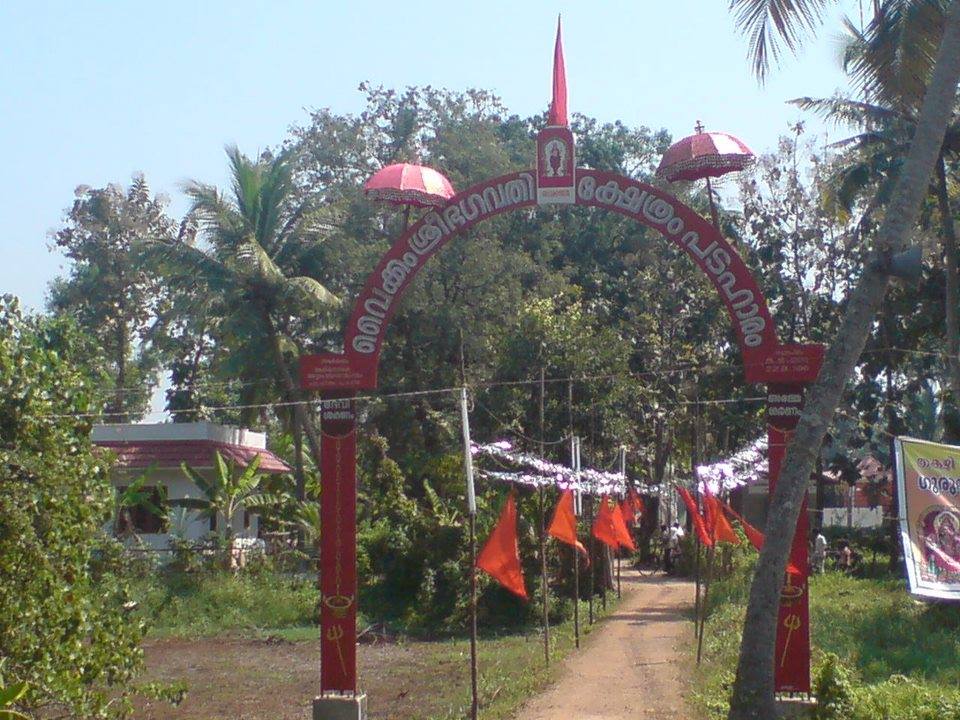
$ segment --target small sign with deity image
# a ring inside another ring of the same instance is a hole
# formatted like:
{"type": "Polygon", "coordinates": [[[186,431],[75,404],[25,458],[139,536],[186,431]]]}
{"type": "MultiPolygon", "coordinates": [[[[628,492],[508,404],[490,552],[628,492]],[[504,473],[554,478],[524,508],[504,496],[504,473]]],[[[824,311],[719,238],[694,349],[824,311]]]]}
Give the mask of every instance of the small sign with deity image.
{"type": "Polygon", "coordinates": [[[539,132],[537,140],[537,204],[575,204],[575,155],[573,135],[567,127],[548,126],[539,132]]]}
{"type": "Polygon", "coordinates": [[[900,524],[910,589],[913,594],[934,598],[960,599],[960,447],[907,438],[895,438],[897,488],[900,507],[900,524]]]}

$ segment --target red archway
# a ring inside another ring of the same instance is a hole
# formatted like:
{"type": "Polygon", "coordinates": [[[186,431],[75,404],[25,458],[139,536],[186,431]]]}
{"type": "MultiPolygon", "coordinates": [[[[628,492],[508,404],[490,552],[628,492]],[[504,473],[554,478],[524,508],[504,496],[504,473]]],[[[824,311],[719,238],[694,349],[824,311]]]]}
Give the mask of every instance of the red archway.
{"type": "MultiPolygon", "coordinates": [[[[669,193],[631,178],[583,167],[569,173],[563,184],[545,176],[541,168],[513,173],[480,183],[452,197],[444,206],[427,213],[397,239],[372,272],[356,300],[344,334],[344,352],[307,356],[301,359],[301,384],[304,389],[321,391],[326,401],[322,409],[322,523],[336,532],[323,534],[321,549],[321,692],[356,692],[355,432],[352,396],[359,390],[371,390],[377,387],[377,370],[386,330],[404,294],[428,260],[453,238],[483,221],[503,213],[550,202],[600,208],[616,212],[658,232],[684,251],[706,275],[723,301],[735,329],[747,382],[768,385],[768,455],[771,490],[778,476],[787,441],[802,408],[804,387],[818,374],[824,349],[818,345],[781,345],[762,292],[744,261],[713,225],[669,193]]],[[[806,580],[788,583],[781,605],[778,634],[776,674],[778,691],[810,691],[808,603],[806,580]]],[[[807,513],[801,512],[790,561],[798,568],[807,568],[807,513]]],[[[567,140],[568,158],[573,156],[573,139],[566,127],[542,130],[538,145],[567,140]]]]}
{"type": "MultiPolygon", "coordinates": [[[[401,298],[428,260],[455,236],[500,213],[537,205],[536,172],[529,169],[482,182],[452,197],[446,205],[428,213],[398,238],[369,276],[355,303],[344,336],[345,353],[310,356],[303,361],[300,374],[304,388],[328,391],[370,389],[377,387],[377,370],[386,330],[401,298]]],[[[653,186],[620,175],[584,168],[576,170],[575,204],[606,209],[623,215],[657,231],[681,249],[698,265],[719,293],[735,328],[748,382],[769,382],[785,360],[784,349],[779,349],[775,327],[758,284],[734,248],[700,215],[674,197],[653,186]]],[[[796,379],[796,360],[782,379],[796,379]]]]}

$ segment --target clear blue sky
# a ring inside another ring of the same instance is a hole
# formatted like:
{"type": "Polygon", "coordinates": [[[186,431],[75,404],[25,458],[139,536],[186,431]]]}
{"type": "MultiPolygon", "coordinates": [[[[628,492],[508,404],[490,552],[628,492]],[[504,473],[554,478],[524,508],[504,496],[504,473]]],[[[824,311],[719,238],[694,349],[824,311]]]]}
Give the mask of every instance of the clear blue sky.
{"type": "MultiPolygon", "coordinates": [[[[832,14],[820,39],[777,71],[765,87],[759,88],[746,63],[746,41],[736,33],[725,0],[635,0],[631,2],[425,2],[221,1],[153,3],[76,1],[6,0],[0,4],[0,141],[7,170],[0,178],[1,251],[0,292],[19,295],[27,307],[41,308],[48,281],[63,270],[64,260],[49,250],[48,232],[57,228],[78,184],[128,183],[133,172],[143,171],[154,190],[170,195],[175,216],[185,207],[178,185],[187,178],[223,183],[225,167],[223,144],[236,142],[248,154],[282,141],[289,126],[306,120],[306,108],[327,107],[342,113],[359,111],[362,99],[356,88],[363,79],[393,87],[428,84],[454,89],[478,87],[496,91],[512,111],[525,116],[546,109],[556,14],[562,11],[570,111],[669,131],[677,138],[689,133],[698,117],[710,128],[733,132],[759,152],[771,150],[787,125],[803,116],[783,101],[801,95],[829,95],[845,85],[836,60],[839,11],[832,14]]],[[[857,0],[846,0],[846,11],[857,13],[857,0]]]]}

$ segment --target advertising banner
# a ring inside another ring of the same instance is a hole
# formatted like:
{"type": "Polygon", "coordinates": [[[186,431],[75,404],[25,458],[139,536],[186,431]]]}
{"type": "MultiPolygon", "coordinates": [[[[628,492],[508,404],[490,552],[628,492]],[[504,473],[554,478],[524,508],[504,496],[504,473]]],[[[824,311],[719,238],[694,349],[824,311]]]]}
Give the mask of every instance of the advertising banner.
{"type": "Polygon", "coordinates": [[[935,598],[960,599],[960,447],[902,437],[894,440],[901,532],[910,589],[913,594],[935,598]]]}

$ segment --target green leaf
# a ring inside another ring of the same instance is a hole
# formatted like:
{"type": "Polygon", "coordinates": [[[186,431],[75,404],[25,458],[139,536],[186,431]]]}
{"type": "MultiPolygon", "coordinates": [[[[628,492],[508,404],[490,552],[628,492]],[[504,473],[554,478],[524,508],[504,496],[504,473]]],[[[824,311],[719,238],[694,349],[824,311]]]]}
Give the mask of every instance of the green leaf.
{"type": "Polygon", "coordinates": [[[5,707],[11,705],[24,696],[28,688],[28,682],[22,681],[0,689],[0,707],[5,707]]]}

